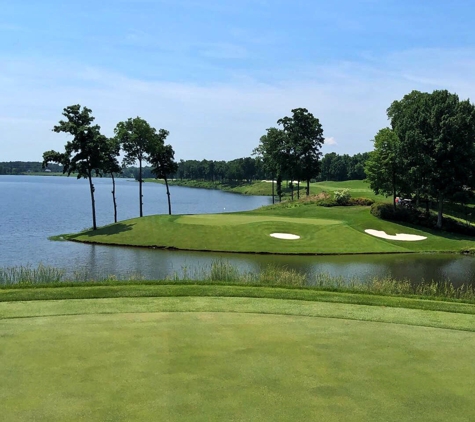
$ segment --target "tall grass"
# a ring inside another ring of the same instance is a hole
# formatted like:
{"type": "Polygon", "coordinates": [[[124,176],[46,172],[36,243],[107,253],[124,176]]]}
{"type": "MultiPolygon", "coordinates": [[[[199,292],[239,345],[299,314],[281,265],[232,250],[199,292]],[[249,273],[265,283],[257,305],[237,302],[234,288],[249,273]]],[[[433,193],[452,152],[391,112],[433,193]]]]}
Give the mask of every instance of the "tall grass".
{"type": "Polygon", "coordinates": [[[419,296],[431,298],[445,298],[452,299],[475,300],[475,285],[466,284],[456,287],[449,280],[428,282],[422,279],[419,283],[414,283],[406,279],[400,280],[391,277],[373,278],[366,280],[355,278],[348,279],[343,277],[333,276],[327,273],[322,273],[311,275],[291,269],[270,265],[258,272],[241,272],[232,264],[224,260],[218,260],[211,263],[209,267],[202,268],[191,273],[185,269],[181,276],[176,273],[169,279],[177,282],[189,280],[198,280],[202,282],[219,282],[243,284],[260,286],[293,287],[311,288],[319,290],[378,294],[382,295],[419,296]]]}
{"type": "Polygon", "coordinates": [[[57,283],[64,281],[65,271],[61,269],[40,264],[37,268],[32,268],[28,266],[8,267],[0,268],[0,284],[5,286],[21,284],[36,284],[57,283]]]}
{"type": "MultiPolygon", "coordinates": [[[[343,277],[336,277],[326,273],[311,275],[291,269],[269,265],[258,272],[247,272],[241,271],[229,262],[225,260],[216,260],[206,267],[195,269],[191,272],[184,266],[180,274],[176,272],[162,282],[183,282],[193,280],[199,283],[211,283],[240,284],[257,286],[296,287],[341,292],[366,293],[381,295],[404,296],[414,296],[434,298],[460,299],[470,301],[475,301],[475,285],[467,284],[456,287],[448,280],[441,282],[421,280],[418,284],[407,280],[398,280],[390,277],[374,278],[367,280],[362,280],[357,278],[347,279],[343,277]]],[[[94,283],[124,281],[144,281],[145,277],[135,273],[126,274],[120,277],[113,275],[93,276],[85,270],[68,274],[65,270],[40,264],[37,268],[26,266],[0,268],[0,286],[29,285],[39,285],[83,282],[94,283]]]]}
{"type": "Polygon", "coordinates": [[[39,264],[35,269],[30,266],[0,267],[0,286],[29,285],[59,284],[62,283],[80,282],[97,283],[110,281],[131,280],[143,280],[144,278],[140,274],[132,273],[126,274],[120,277],[106,274],[99,276],[93,276],[86,270],[79,270],[69,273],[63,269],[39,264]]]}

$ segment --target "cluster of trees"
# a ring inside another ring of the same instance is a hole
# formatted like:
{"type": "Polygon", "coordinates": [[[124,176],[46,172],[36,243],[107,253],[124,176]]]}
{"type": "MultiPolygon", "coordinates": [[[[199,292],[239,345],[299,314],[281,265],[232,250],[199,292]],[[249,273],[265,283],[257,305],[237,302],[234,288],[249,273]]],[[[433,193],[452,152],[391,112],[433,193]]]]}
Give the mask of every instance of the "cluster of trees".
{"type": "Polygon", "coordinates": [[[374,140],[374,150],[366,164],[366,173],[371,187],[375,192],[393,196],[394,207],[396,207],[396,196],[414,197],[417,206],[420,201],[426,201],[427,212],[431,201],[437,203],[438,212],[437,227],[442,228],[442,222],[444,201],[460,202],[460,198],[466,197],[471,194],[475,185],[475,107],[469,100],[461,101],[457,95],[444,90],[437,90],[431,93],[423,93],[415,90],[404,96],[401,100],[393,102],[387,112],[392,127],[379,130],[374,140]]]}
{"type": "Polygon", "coordinates": [[[43,154],[43,166],[47,167],[51,162],[63,166],[63,172],[69,175],[73,173],[77,174],[77,178],[85,178],[89,181],[92,209],[93,230],[97,230],[95,206],[93,176],[110,175],[112,179],[112,193],[114,209],[114,221],[117,222],[117,207],[115,193],[115,182],[114,175],[121,172],[124,165],[135,164],[138,160],[139,168],[139,215],[143,217],[142,170],[143,162],[148,162],[155,177],[165,179],[167,191],[169,214],[171,214],[171,204],[167,178],[176,172],[177,165],[174,161],[174,152],[172,146],[164,144],[169,132],[163,129],[157,131],[144,120],[138,117],[119,122],[114,130],[115,136],[110,139],[100,132],[100,126],[93,124],[94,118],[91,114],[91,109],[77,105],[65,107],[62,113],[66,120],[61,120],[52,130],[58,133],[63,132],[72,135],[72,140],[68,141],[63,152],[58,152],[53,150],[47,151],[43,154]],[[118,162],[122,150],[124,154],[123,165],[118,162]]]}
{"type": "MultiPolygon", "coordinates": [[[[301,180],[307,182],[306,193],[308,197],[310,180],[316,178],[320,171],[320,160],[321,154],[320,149],[324,142],[322,126],[317,118],[304,107],[291,110],[293,116],[281,118],[277,122],[279,128],[273,127],[267,129],[267,133],[261,137],[259,146],[254,150],[254,154],[261,158],[265,168],[272,174],[272,196],[274,202],[274,180],[277,180],[277,194],[281,199],[282,193],[282,181],[284,176],[291,180],[291,195],[293,200],[293,181],[296,180],[298,188],[301,180]]],[[[299,196],[299,187],[296,192],[299,196]]]]}
{"type": "Polygon", "coordinates": [[[365,164],[369,157],[369,152],[355,154],[353,157],[347,154],[340,155],[334,152],[325,154],[321,160],[320,171],[321,169],[320,175],[315,179],[318,181],[334,181],[357,180],[364,180],[366,177],[365,168],[365,164]]]}
{"type": "MultiPolygon", "coordinates": [[[[265,165],[261,157],[245,157],[226,162],[222,161],[204,160],[200,161],[194,160],[180,160],[178,164],[178,169],[174,177],[180,179],[185,179],[215,181],[223,182],[240,181],[245,180],[250,182],[254,180],[261,180],[271,178],[273,174],[265,165]]],[[[333,152],[323,155],[320,161],[320,173],[313,178],[316,181],[327,181],[364,180],[366,177],[365,168],[365,164],[369,157],[369,152],[355,154],[351,156],[347,154],[341,155],[333,152]]],[[[284,180],[288,173],[282,172],[284,180]]]]}
{"type": "Polygon", "coordinates": [[[250,182],[254,180],[259,180],[265,177],[264,169],[260,159],[251,157],[245,157],[226,162],[222,161],[204,160],[200,161],[196,160],[180,160],[175,177],[179,179],[186,179],[225,182],[240,181],[244,180],[250,182]]]}
{"type": "MultiPolygon", "coordinates": [[[[35,162],[13,161],[8,162],[0,162],[0,175],[19,175],[27,173],[37,173],[43,171],[42,164],[41,162],[35,162]]],[[[63,169],[62,166],[53,163],[50,167],[51,171],[56,172],[62,172],[63,169]]]]}

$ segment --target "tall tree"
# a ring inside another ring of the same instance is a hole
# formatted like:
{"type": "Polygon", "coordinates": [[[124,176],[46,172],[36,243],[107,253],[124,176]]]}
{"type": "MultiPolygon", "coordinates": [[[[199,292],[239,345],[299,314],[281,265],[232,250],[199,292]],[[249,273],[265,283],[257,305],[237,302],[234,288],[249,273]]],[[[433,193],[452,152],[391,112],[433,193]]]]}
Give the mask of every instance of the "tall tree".
{"type": "Polygon", "coordinates": [[[103,161],[102,172],[111,176],[112,182],[112,194],[114,214],[114,222],[117,223],[117,205],[116,196],[115,179],[115,175],[122,173],[122,167],[119,163],[118,158],[120,154],[120,144],[116,138],[106,138],[103,143],[104,149],[102,152],[103,154],[103,161]]]}
{"type": "Polygon", "coordinates": [[[408,172],[413,189],[434,198],[438,204],[438,212],[437,227],[442,228],[443,207],[444,201],[449,199],[458,192],[462,192],[465,186],[473,187],[473,164],[475,160],[475,106],[467,100],[461,102],[458,96],[445,90],[437,90],[430,94],[414,91],[406,95],[402,100],[393,102],[387,111],[393,128],[400,140],[403,147],[403,154],[406,159],[405,166],[408,172]]]}
{"type": "Polygon", "coordinates": [[[156,178],[164,179],[166,187],[166,191],[168,203],[168,210],[170,216],[172,214],[170,192],[168,182],[168,177],[176,173],[178,169],[178,165],[174,160],[174,151],[171,145],[165,145],[164,142],[169,133],[169,132],[161,128],[158,133],[153,137],[152,141],[149,145],[147,159],[150,163],[152,167],[152,172],[156,178]]]}
{"type": "Polygon", "coordinates": [[[299,181],[301,176],[307,182],[306,193],[308,197],[310,186],[310,180],[318,175],[320,171],[319,162],[321,155],[320,149],[324,143],[323,130],[318,118],[314,117],[306,108],[291,109],[292,117],[285,117],[277,121],[278,125],[282,125],[284,133],[287,135],[288,146],[286,147],[288,168],[291,178],[297,176],[299,181]]]}
{"type": "Polygon", "coordinates": [[[142,183],[143,185],[142,163],[146,158],[148,145],[156,134],[156,130],[148,124],[148,122],[139,117],[134,118],[130,118],[126,121],[119,122],[114,130],[117,139],[125,153],[124,160],[124,164],[129,165],[133,165],[137,160],[139,163],[139,171],[138,175],[139,189],[139,214],[141,218],[143,215],[143,198],[142,183]]]}
{"type": "Polygon", "coordinates": [[[404,173],[400,142],[397,136],[391,128],[384,128],[379,131],[375,137],[374,142],[374,151],[370,153],[370,157],[366,163],[366,174],[372,190],[377,194],[392,195],[393,201],[394,210],[396,207],[396,197],[398,192],[401,192],[404,178],[404,173]]]}
{"type": "Polygon", "coordinates": [[[254,149],[253,154],[262,158],[266,170],[270,172],[272,179],[272,199],[274,204],[274,180],[277,180],[277,191],[280,201],[282,192],[281,186],[282,180],[282,173],[286,160],[285,147],[287,143],[285,133],[280,129],[274,127],[267,129],[267,133],[260,138],[260,143],[258,147],[254,149]]]}
{"type": "Polygon", "coordinates": [[[82,108],[79,104],[65,107],[62,114],[67,120],[61,120],[58,125],[54,126],[53,131],[58,133],[62,132],[67,133],[73,136],[72,140],[67,142],[65,146],[65,152],[61,153],[54,151],[48,151],[43,154],[43,164],[46,168],[49,162],[53,162],[63,165],[63,172],[68,174],[77,173],[77,178],[86,178],[89,182],[92,209],[93,229],[97,230],[94,192],[95,190],[92,180],[93,174],[99,175],[103,165],[103,154],[105,138],[100,133],[100,127],[97,125],[92,125],[94,118],[91,114],[92,110],[85,107],[82,108]]]}

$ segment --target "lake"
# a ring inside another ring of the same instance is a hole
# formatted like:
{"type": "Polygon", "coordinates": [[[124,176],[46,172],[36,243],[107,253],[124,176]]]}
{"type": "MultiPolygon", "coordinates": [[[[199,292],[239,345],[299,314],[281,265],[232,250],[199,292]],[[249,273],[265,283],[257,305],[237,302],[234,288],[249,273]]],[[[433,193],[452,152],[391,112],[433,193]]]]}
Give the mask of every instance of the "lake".
{"type": "MultiPolygon", "coordinates": [[[[68,242],[49,241],[48,236],[79,231],[92,226],[90,196],[87,181],[70,177],[38,176],[0,176],[0,267],[48,265],[64,269],[69,272],[86,272],[94,277],[113,275],[121,278],[131,274],[139,274],[148,279],[160,279],[185,272],[192,276],[209,267],[215,260],[227,260],[242,271],[259,271],[269,265],[284,267],[307,273],[310,280],[314,274],[322,273],[349,278],[357,277],[361,279],[389,276],[418,282],[422,279],[439,281],[449,279],[456,285],[475,282],[475,259],[468,256],[444,254],[363,255],[339,256],[283,256],[207,253],[90,245],[68,242]]],[[[250,210],[271,203],[271,198],[239,195],[215,190],[196,189],[171,186],[173,214],[217,213],[250,210]]],[[[138,217],[138,184],[132,179],[117,179],[118,219],[123,220],[138,217]]],[[[97,222],[99,226],[113,223],[113,210],[110,178],[95,178],[97,222]]],[[[144,215],[168,213],[165,186],[153,183],[144,183],[144,215]]]]}

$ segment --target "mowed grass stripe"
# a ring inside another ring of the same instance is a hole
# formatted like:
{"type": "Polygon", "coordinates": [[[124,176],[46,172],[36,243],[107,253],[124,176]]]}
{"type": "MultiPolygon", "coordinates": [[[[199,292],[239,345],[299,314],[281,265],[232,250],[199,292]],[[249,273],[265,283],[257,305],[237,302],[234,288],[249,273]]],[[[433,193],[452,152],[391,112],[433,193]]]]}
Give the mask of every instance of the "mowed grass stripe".
{"type": "Polygon", "coordinates": [[[285,223],[307,224],[321,226],[340,224],[344,223],[339,220],[313,218],[297,218],[287,217],[267,216],[230,213],[228,214],[212,214],[190,215],[181,216],[173,222],[177,223],[184,224],[209,225],[238,225],[254,223],[278,222],[285,223]]]}
{"type": "Polygon", "coordinates": [[[162,297],[160,298],[115,298],[21,302],[6,302],[0,303],[0,319],[32,318],[36,317],[93,314],[172,312],[218,312],[276,314],[315,317],[333,318],[399,324],[469,331],[475,332],[475,315],[415,309],[399,308],[392,308],[380,306],[357,305],[345,303],[309,302],[281,299],[229,297],[162,297]]]}
{"type": "Polygon", "coordinates": [[[470,364],[475,346],[475,334],[466,332],[391,324],[296,316],[232,313],[178,312],[49,317],[1,321],[0,399],[2,403],[2,419],[16,421],[44,420],[53,421],[76,420],[99,421],[221,421],[225,420],[288,421],[302,420],[347,421],[465,421],[475,419],[473,400],[474,367],[470,364]]]}

